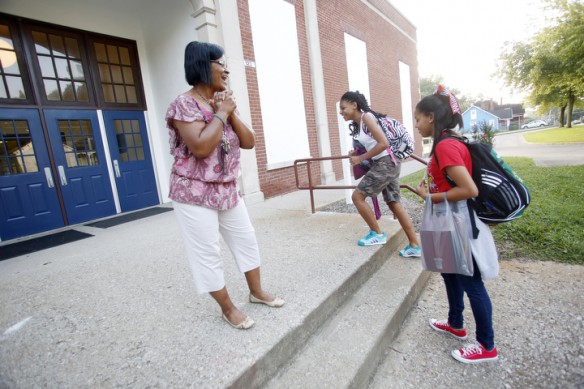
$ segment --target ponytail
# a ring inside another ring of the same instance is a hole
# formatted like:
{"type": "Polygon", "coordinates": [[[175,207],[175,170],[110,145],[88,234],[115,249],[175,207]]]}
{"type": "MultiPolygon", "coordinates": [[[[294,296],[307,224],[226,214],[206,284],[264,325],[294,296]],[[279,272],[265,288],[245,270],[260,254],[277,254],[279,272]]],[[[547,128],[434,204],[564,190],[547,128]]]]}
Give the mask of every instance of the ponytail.
{"type": "MultiPolygon", "coordinates": [[[[385,114],[378,113],[374,111],[370,108],[369,104],[366,98],[363,94],[358,91],[348,91],[343,94],[340,101],[346,101],[352,103],[356,103],[359,110],[365,113],[370,112],[377,118],[385,117],[385,114]]],[[[349,124],[350,134],[352,137],[356,137],[359,133],[359,126],[354,120],[349,124]]]]}
{"type": "Polygon", "coordinates": [[[463,120],[459,104],[455,96],[440,84],[434,94],[424,97],[416,106],[417,111],[426,115],[433,114],[434,118],[434,131],[433,138],[434,140],[430,155],[434,153],[435,147],[440,140],[444,131],[452,132],[455,127],[463,128],[463,120]]]}

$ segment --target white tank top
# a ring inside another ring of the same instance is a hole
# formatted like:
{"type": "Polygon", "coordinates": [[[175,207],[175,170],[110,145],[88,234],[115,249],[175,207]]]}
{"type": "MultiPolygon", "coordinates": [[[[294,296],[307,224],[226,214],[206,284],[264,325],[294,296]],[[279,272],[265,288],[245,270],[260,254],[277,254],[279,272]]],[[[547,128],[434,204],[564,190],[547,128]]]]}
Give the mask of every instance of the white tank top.
{"type": "MultiPolygon", "coordinates": [[[[375,147],[378,143],[372,136],[365,132],[365,128],[370,133],[364,123],[363,118],[366,114],[370,115],[376,120],[375,116],[372,113],[368,112],[362,115],[360,123],[360,130],[357,139],[366,149],[368,151],[375,147]]],[[[384,156],[389,155],[386,148],[383,151],[372,158],[372,159],[376,160],[384,156]]]]}

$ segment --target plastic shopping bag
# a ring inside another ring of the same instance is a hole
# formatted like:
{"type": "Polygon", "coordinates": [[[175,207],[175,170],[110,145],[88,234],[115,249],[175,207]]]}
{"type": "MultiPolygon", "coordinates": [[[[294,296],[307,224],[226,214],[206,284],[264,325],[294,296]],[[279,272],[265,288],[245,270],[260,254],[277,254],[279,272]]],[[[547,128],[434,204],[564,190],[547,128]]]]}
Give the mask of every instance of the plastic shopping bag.
{"type": "Polygon", "coordinates": [[[470,276],[474,273],[470,241],[470,233],[468,219],[468,209],[466,205],[466,200],[458,202],[449,203],[446,198],[444,202],[434,205],[429,195],[426,202],[420,233],[422,248],[422,262],[424,269],[435,272],[446,273],[455,273],[470,276]]]}

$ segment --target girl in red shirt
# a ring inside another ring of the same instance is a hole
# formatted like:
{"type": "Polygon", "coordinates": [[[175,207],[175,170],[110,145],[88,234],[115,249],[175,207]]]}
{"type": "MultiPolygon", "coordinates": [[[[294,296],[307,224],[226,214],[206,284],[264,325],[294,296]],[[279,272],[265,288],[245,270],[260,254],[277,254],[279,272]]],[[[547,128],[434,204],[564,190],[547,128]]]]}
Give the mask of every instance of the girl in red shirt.
{"type": "MultiPolygon", "coordinates": [[[[429,195],[435,204],[443,202],[446,194],[447,202],[458,202],[460,208],[467,210],[466,200],[478,196],[478,190],[472,178],[472,161],[466,145],[455,139],[444,138],[447,136],[460,136],[452,129],[463,128],[461,110],[455,97],[440,85],[434,94],[423,98],[416,106],[415,115],[416,125],[422,137],[433,137],[433,144],[427,169],[427,182],[423,179],[417,189],[417,194],[424,199],[429,195]],[[446,176],[456,185],[451,186],[446,176]]],[[[463,340],[468,337],[463,323],[464,293],[468,295],[476,325],[476,341],[452,352],[453,357],[462,363],[477,363],[498,360],[498,353],[494,343],[494,334],[492,322],[492,305],[481,275],[481,268],[485,262],[497,262],[496,251],[489,228],[474,215],[480,232],[474,243],[471,238],[474,272],[472,276],[441,273],[445,284],[449,305],[448,320],[430,319],[429,323],[432,329],[463,340]],[[478,250],[481,244],[489,250],[478,250]],[[485,258],[485,252],[488,253],[489,258],[485,258]]]]}

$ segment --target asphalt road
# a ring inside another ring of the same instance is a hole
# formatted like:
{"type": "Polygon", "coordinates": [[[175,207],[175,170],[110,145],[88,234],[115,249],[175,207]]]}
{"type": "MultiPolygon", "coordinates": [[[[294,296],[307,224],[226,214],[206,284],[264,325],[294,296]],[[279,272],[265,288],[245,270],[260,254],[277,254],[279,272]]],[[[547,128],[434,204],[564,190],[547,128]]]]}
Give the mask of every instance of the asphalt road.
{"type": "MultiPolygon", "coordinates": [[[[495,137],[494,150],[502,157],[510,156],[515,157],[524,157],[533,158],[536,165],[542,167],[572,165],[584,165],[584,143],[560,144],[545,144],[529,143],[524,139],[523,135],[529,132],[543,131],[540,129],[535,130],[519,131],[499,134],[495,137]]],[[[584,131],[584,125],[581,130],[584,131]]]]}

